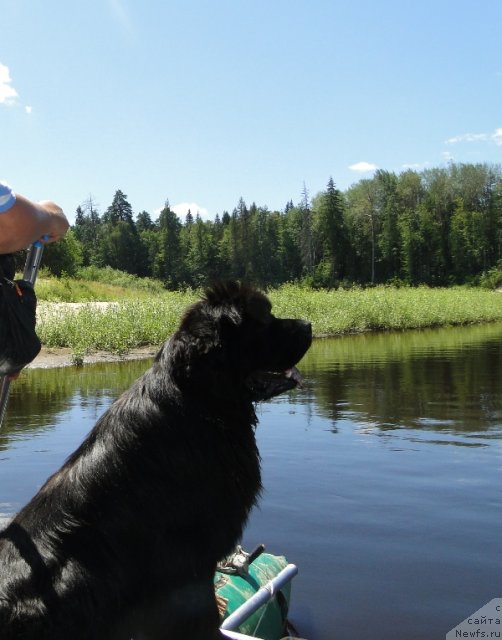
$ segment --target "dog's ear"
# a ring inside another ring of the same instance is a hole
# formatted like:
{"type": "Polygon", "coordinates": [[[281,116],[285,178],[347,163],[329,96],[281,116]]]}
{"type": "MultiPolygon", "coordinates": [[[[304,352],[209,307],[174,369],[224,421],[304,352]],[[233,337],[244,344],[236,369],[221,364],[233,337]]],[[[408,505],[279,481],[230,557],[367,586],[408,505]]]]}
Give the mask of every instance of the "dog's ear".
{"type": "Polygon", "coordinates": [[[177,384],[184,389],[212,389],[222,384],[221,377],[228,375],[234,376],[233,370],[230,366],[229,354],[233,350],[228,346],[233,343],[232,335],[243,320],[240,311],[229,305],[221,305],[213,306],[205,299],[196,303],[189,308],[182,319],[179,329],[172,337],[163,355],[170,363],[172,374],[177,384]]]}
{"type": "Polygon", "coordinates": [[[230,303],[211,304],[206,298],[201,301],[196,303],[189,308],[181,320],[180,330],[186,341],[197,343],[201,343],[201,352],[206,352],[213,346],[218,346],[225,331],[229,328],[239,326],[242,321],[242,310],[230,303]]]}
{"type": "Polygon", "coordinates": [[[237,307],[228,303],[222,303],[214,304],[215,300],[205,298],[190,307],[182,318],[179,329],[173,337],[170,347],[172,361],[182,369],[187,366],[191,368],[197,361],[201,367],[204,361],[208,365],[210,360],[213,365],[225,358],[226,347],[231,340],[232,333],[242,323],[242,311],[237,307]]]}

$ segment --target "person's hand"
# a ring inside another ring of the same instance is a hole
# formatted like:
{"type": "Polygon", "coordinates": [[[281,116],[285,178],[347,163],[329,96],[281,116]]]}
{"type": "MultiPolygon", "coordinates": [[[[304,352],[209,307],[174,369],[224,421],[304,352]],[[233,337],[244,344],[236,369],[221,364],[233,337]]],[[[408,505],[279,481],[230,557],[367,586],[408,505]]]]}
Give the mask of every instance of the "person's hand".
{"type": "Polygon", "coordinates": [[[49,216],[49,227],[46,234],[39,240],[44,243],[50,243],[56,241],[65,235],[69,227],[69,223],[62,209],[57,204],[52,201],[41,201],[37,204],[44,212],[45,214],[49,216]]]}

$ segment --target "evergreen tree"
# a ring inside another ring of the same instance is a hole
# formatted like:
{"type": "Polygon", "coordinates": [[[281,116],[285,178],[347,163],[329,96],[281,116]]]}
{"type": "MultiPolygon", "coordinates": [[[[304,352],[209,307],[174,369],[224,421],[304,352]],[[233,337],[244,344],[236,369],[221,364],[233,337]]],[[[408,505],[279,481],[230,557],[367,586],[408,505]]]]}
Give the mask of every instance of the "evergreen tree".
{"type": "Polygon", "coordinates": [[[85,215],[83,210],[81,206],[79,205],[76,210],[75,225],[78,226],[83,226],[85,223],[85,215]]]}
{"type": "Polygon", "coordinates": [[[112,203],[108,208],[103,216],[99,236],[99,246],[98,251],[102,264],[134,274],[144,273],[146,268],[143,263],[145,256],[142,252],[137,229],[134,223],[132,208],[125,194],[120,190],[116,190],[112,203]]]}
{"type": "MultiPolygon", "coordinates": [[[[393,172],[377,171],[372,179],[362,179],[342,194],[331,177],[326,189],[311,201],[305,184],[299,205],[288,202],[283,213],[273,212],[254,203],[248,208],[242,197],[230,216],[226,210],[212,222],[187,214],[183,224],[171,210],[167,201],[157,223],[153,222],[147,212],[141,212],[133,223],[132,209],[123,192],[118,191],[102,219],[92,196],[77,209],[74,230],[75,248],[81,247],[83,264],[109,265],[134,273],[159,277],[172,287],[188,284],[200,284],[208,277],[251,279],[263,286],[307,277],[311,284],[332,286],[342,279],[363,283],[380,282],[401,278],[412,284],[442,285],[452,281],[463,282],[496,265],[502,258],[502,168],[497,165],[451,164],[419,172],[408,170],[397,176],[393,172]]],[[[56,249],[52,267],[59,273],[68,269],[56,265],[56,249]]],[[[77,250],[74,264],[80,263],[77,250]]]]}
{"type": "Polygon", "coordinates": [[[349,250],[347,231],[344,218],[344,207],[342,195],[336,188],[332,177],[330,177],[326,191],[321,197],[318,206],[318,224],[321,237],[320,241],[323,247],[323,260],[328,266],[328,281],[324,283],[331,286],[346,276],[347,255],[349,250]]]}
{"type": "Polygon", "coordinates": [[[281,272],[283,281],[295,281],[302,277],[303,273],[303,266],[301,254],[301,245],[300,241],[301,235],[302,217],[302,213],[299,208],[293,207],[281,219],[279,240],[280,252],[281,272]]]}
{"type": "Polygon", "coordinates": [[[280,223],[280,214],[271,214],[266,207],[258,207],[252,220],[253,258],[253,266],[254,282],[260,286],[264,287],[270,284],[278,284],[281,280],[280,237],[279,225],[280,223]]]}
{"type": "Polygon", "coordinates": [[[245,267],[241,250],[241,228],[238,211],[235,208],[232,213],[230,221],[224,235],[223,241],[227,246],[224,250],[226,255],[229,267],[229,274],[231,278],[242,279],[245,272],[245,267]]]}
{"type": "Polygon", "coordinates": [[[183,280],[184,267],[181,249],[181,243],[180,239],[182,226],[178,217],[170,208],[168,200],[167,199],[165,205],[159,216],[159,234],[160,238],[159,247],[159,253],[156,258],[154,266],[154,276],[163,280],[169,288],[176,289],[183,280]]]}
{"type": "Polygon", "coordinates": [[[138,274],[141,276],[156,277],[155,269],[161,249],[160,242],[160,234],[156,228],[154,228],[141,231],[139,235],[139,241],[141,249],[141,254],[142,258],[141,263],[141,268],[138,274]]]}
{"type": "Polygon", "coordinates": [[[140,277],[152,277],[152,268],[150,238],[156,235],[155,226],[148,213],[144,211],[137,216],[137,221],[135,227],[136,232],[135,235],[136,249],[135,253],[136,263],[136,268],[135,273],[140,277]]]}
{"type": "Polygon", "coordinates": [[[217,267],[216,263],[217,255],[217,247],[213,240],[211,223],[203,221],[198,213],[192,225],[192,231],[190,235],[190,244],[187,257],[187,269],[190,274],[191,283],[195,286],[202,286],[214,279],[217,274],[217,267]]]}
{"type": "Polygon", "coordinates": [[[99,265],[99,234],[101,222],[97,206],[91,195],[82,205],[77,207],[74,231],[76,240],[80,243],[82,252],[82,260],[83,266],[87,266],[91,264],[99,265]]]}
{"type": "Polygon", "coordinates": [[[256,204],[253,203],[248,210],[245,202],[241,196],[236,209],[236,228],[238,229],[237,240],[237,250],[239,257],[239,269],[240,273],[238,277],[251,281],[254,279],[253,266],[253,250],[252,227],[252,219],[256,212],[256,204]]]}
{"type": "Polygon", "coordinates": [[[136,228],[139,234],[140,232],[152,230],[155,228],[155,223],[153,222],[149,213],[145,211],[141,211],[137,216],[136,221],[136,228]]]}
{"type": "Polygon", "coordinates": [[[185,226],[189,226],[193,224],[194,223],[194,219],[190,209],[189,208],[185,218],[185,226]]]}
{"type": "Polygon", "coordinates": [[[134,227],[132,207],[127,200],[127,196],[120,190],[116,190],[112,203],[108,208],[103,216],[103,222],[106,223],[116,224],[120,221],[124,222],[134,227]]]}
{"type": "Polygon", "coordinates": [[[134,227],[122,220],[120,220],[114,224],[108,224],[102,225],[100,234],[99,249],[100,261],[103,266],[109,266],[113,268],[133,274],[144,273],[145,265],[138,265],[138,259],[140,252],[140,247],[138,235],[134,227]]]}
{"type": "Polygon", "coordinates": [[[304,182],[302,193],[302,198],[298,207],[300,214],[300,235],[299,239],[302,264],[305,275],[312,276],[313,274],[316,256],[314,241],[313,228],[312,211],[310,205],[309,193],[304,182]]]}

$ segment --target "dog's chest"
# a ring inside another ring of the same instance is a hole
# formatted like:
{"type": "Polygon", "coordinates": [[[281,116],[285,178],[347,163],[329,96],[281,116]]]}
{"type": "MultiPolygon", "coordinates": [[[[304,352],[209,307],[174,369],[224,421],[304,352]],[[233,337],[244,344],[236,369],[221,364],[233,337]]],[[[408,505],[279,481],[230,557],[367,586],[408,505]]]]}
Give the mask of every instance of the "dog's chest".
{"type": "Polygon", "coordinates": [[[260,459],[255,440],[253,427],[229,427],[219,423],[202,449],[207,469],[206,485],[217,487],[220,498],[232,511],[241,513],[244,518],[254,504],[261,489],[260,459]]]}

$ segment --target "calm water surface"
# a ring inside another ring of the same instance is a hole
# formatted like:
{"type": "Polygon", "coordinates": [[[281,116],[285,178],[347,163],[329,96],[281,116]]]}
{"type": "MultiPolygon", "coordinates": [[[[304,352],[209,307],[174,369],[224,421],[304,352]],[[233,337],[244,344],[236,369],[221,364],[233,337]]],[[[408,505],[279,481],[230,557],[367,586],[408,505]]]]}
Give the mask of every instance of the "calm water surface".
{"type": "MultiPolygon", "coordinates": [[[[294,583],[291,616],[301,635],[311,640],[426,640],[443,639],[449,630],[493,598],[502,596],[502,324],[457,329],[360,336],[316,341],[300,366],[306,381],[304,389],[259,406],[260,425],[257,434],[263,460],[264,495],[247,528],[244,543],[249,548],[263,541],[271,552],[285,555],[301,569],[294,583]]],[[[82,369],[28,370],[14,386],[8,416],[0,436],[0,522],[18,510],[71,452],[114,398],[150,364],[146,362],[88,366],[82,369]]]]}

